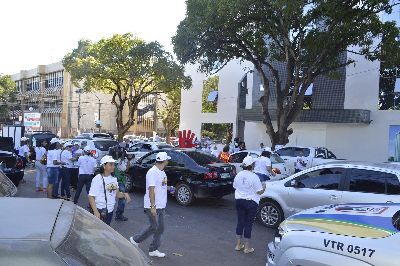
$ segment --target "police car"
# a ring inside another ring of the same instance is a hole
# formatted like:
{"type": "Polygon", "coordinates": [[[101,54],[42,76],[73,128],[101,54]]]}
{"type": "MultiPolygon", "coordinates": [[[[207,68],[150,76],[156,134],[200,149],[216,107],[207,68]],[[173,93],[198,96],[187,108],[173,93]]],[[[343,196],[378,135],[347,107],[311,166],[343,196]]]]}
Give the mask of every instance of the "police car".
{"type": "Polygon", "coordinates": [[[400,265],[399,259],[400,233],[400,204],[393,203],[381,204],[375,203],[369,204],[360,204],[327,205],[310,209],[291,216],[280,225],[273,242],[268,244],[267,253],[267,265],[310,265],[314,266],[325,265],[338,265],[342,266],[349,265],[355,266],[360,265],[400,265]]]}

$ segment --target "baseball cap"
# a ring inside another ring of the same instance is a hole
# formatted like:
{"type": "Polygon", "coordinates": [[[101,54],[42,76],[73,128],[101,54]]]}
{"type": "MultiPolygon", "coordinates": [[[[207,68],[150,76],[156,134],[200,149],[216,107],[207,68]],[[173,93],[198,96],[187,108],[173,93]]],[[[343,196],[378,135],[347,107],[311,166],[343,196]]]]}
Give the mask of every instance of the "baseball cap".
{"type": "Polygon", "coordinates": [[[56,138],[52,138],[50,141],[51,144],[58,143],[60,143],[60,140],[56,138]]]}
{"type": "Polygon", "coordinates": [[[90,152],[91,150],[89,146],[85,146],[84,149],[85,152],[90,152]]]}
{"type": "Polygon", "coordinates": [[[110,156],[107,155],[103,157],[100,162],[100,165],[103,165],[107,163],[114,163],[117,161],[115,160],[110,156]]]}
{"type": "Polygon", "coordinates": [[[246,167],[252,165],[255,161],[255,159],[250,156],[248,156],[244,158],[242,164],[246,167]]]}
{"type": "Polygon", "coordinates": [[[168,153],[164,152],[159,152],[158,154],[157,152],[156,160],[157,162],[161,162],[166,161],[171,159],[171,157],[166,154],[168,153]]]}

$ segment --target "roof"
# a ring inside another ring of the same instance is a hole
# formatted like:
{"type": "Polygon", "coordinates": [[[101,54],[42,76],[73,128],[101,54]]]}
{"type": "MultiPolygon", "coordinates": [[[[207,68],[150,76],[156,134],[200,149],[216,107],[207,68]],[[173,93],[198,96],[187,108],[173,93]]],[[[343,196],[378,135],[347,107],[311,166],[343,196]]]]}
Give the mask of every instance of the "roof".
{"type": "Polygon", "coordinates": [[[57,200],[41,198],[10,198],[0,198],[0,229],[0,239],[4,238],[11,239],[36,239],[49,240],[59,211],[62,204],[62,200],[57,200]]]}
{"type": "Polygon", "coordinates": [[[335,161],[325,163],[325,165],[349,165],[365,167],[374,168],[380,168],[388,170],[400,172],[400,164],[394,163],[387,163],[389,162],[379,163],[369,162],[359,161],[339,160],[335,161]]]}

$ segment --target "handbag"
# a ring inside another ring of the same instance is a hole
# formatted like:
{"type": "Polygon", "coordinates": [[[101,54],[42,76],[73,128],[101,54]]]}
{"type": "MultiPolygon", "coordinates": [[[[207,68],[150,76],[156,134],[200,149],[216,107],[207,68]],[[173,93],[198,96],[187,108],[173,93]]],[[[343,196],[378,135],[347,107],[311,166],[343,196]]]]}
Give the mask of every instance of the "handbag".
{"type": "Polygon", "coordinates": [[[101,209],[98,209],[98,210],[100,214],[100,218],[103,222],[107,222],[106,221],[108,215],[108,211],[107,206],[108,205],[106,192],[105,183],[103,175],[102,174],[103,187],[106,204],[106,207],[101,209]]]}

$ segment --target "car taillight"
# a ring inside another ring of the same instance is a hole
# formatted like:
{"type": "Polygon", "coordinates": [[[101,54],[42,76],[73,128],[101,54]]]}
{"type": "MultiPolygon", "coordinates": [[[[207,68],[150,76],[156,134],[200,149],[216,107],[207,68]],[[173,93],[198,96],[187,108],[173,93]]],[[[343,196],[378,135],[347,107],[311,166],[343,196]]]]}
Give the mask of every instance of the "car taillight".
{"type": "Polygon", "coordinates": [[[21,169],[23,168],[23,163],[21,159],[17,159],[16,164],[16,168],[21,169]]]}
{"type": "Polygon", "coordinates": [[[216,172],[206,172],[208,173],[204,173],[204,180],[213,180],[218,179],[218,173],[216,172]]]}
{"type": "Polygon", "coordinates": [[[277,168],[273,168],[272,171],[276,174],[281,174],[281,171],[277,168]]]}

